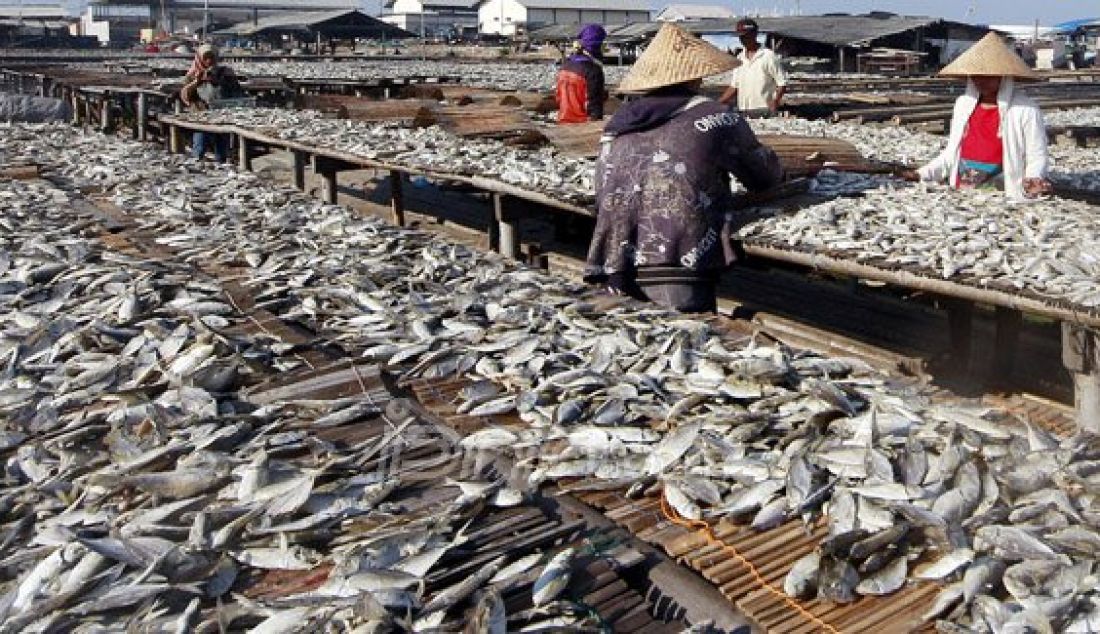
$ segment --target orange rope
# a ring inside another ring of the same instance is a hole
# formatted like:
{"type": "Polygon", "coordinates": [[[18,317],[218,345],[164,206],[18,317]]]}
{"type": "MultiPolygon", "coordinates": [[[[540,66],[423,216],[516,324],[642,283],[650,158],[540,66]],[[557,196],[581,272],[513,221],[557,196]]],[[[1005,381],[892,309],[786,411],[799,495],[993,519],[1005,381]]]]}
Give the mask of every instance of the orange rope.
{"type": "Polygon", "coordinates": [[[834,634],[840,634],[839,630],[817,617],[791,598],[783,591],[777,588],[765,579],[755,566],[733,546],[720,539],[715,535],[711,526],[707,522],[700,520],[690,520],[679,515],[668,503],[666,497],[662,494],[660,498],[660,503],[662,512],[668,520],[675,524],[695,532],[705,538],[710,545],[717,546],[723,551],[731,555],[748,570],[757,584],[780,599],[786,604],[810,622],[818,626],[824,631],[834,634]]]}

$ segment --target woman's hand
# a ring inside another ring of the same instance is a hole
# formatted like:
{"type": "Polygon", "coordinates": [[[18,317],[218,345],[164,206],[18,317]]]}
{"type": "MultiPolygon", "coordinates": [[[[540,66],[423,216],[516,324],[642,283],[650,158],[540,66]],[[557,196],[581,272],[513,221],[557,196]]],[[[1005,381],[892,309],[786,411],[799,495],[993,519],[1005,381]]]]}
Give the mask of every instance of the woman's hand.
{"type": "Polygon", "coordinates": [[[1044,178],[1024,178],[1024,190],[1026,195],[1030,197],[1036,197],[1042,195],[1048,195],[1053,193],[1053,186],[1051,182],[1044,178]]]}
{"type": "Polygon", "coordinates": [[[895,173],[896,176],[906,181],[913,182],[920,182],[921,177],[918,171],[913,169],[902,169],[895,173]]]}

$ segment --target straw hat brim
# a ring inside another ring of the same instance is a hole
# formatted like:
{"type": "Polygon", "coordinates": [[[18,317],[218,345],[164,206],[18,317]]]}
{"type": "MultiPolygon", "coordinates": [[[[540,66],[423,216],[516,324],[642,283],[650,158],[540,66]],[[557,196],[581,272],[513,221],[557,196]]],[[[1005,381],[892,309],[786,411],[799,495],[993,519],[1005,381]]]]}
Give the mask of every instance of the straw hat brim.
{"type": "Polygon", "coordinates": [[[618,86],[618,91],[625,93],[643,93],[728,72],[737,66],[736,60],[731,56],[679,26],[671,23],[666,23],[618,86]]]}
{"type": "Polygon", "coordinates": [[[939,72],[939,76],[946,77],[962,78],[986,76],[991,77],[1010,77],[1024,81],[1036,81],[1040,79],[1039,75],[1014,53],[996,33],[991,32],[939,72]]]}

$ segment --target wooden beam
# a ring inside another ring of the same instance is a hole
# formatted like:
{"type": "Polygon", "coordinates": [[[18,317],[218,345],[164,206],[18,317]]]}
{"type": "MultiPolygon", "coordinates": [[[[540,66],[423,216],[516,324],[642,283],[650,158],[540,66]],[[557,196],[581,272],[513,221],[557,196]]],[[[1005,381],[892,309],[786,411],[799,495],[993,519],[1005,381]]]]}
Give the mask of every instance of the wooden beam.
{"type": "Polygon", "coordinates": [[[39,166],[36,164],[22,164],[18,165],[0,166],[0,177],[7,179],[18,180],[26,180],[35,179],[40,176],[39,166]]]}

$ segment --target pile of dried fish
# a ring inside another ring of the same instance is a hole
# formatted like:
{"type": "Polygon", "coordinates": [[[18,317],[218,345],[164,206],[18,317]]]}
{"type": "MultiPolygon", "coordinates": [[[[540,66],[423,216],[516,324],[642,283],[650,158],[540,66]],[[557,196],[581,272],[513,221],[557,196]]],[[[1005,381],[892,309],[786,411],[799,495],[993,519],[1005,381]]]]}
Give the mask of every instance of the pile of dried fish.
{"type": "MultiPolygon", "coordinates": [[[[756,133],[805,135],[835,138],[852,143],[866,158],[876,161],[918,167],[935,158],[946,144],[946,138],[897,126],[844,123],[830,123],[826,121],[787,117],[751,121],[756,133]]],[[[1100,192],[1100,172],[1096,168],[1100,155],[1100,148],[1082,148],[1052,144],[1050,151],[1052,161],[1050,178],[1057,186],[1096,192],[1100,192]]],[[[1045,113],[1050,126],[1053,113],[1045,113]]]]}
{"type": "MultiPolygon", "coordinates": [[[[357,81],[361,82],[388,81],[404,78],[460,77],[463,85],[478,88],[513,91],[553,91],[556,84],[557,67],[553,62],[530,63],[511,63],[488,60],[461,62],[407,59],[401,60],[373,61],[369,60],[338,61],[246,62],[235,62],[230,64],[236,72],[248,77],[276,77],[300,81],[357,81]]],[[[181,59],[144,59],[140,64],[152,70],[173,70],[186,71],[190,61],[181,59]]],[[[604,69],[609,83],[618,83],[630,68],[608,65],[604,69]]]]}
{"type": "Polygon", "coordinates": [[[186,119],[201,123],[230,126],[259,131],[278,138],[317,147],[329,148],[359,157],[443,173],[493,178],[529,190],[548,193],[567,201],[584,204],[593,201],[594,163],[586,159],[563,156],[550,146],[533,149],[508,146],[497,140],[459,138],[436,126],[412,129],[394,123],[374,124],[360,121],[326,118],[316,111],[293,111],[273,109],[228,109],[181,115],[186,119]]]}
{"type": "Polygon", "coordinates": [[[757,134],[784,134],[836,138],[853,144],[865,158],[876,161],[909,165],[921,165],[935,157],[947,141],[944,137],[921,132],[915,132],[904,127],[879,125],[864,125],[849,123],[832,123],[822,120],[811,120],[795,117],[782,117],[767,119],[755,119],[750,122],[757,134]]]}
{"type": "Polygon", "coordinates": [[[865,192],[863,198],[841,198],[805,208],[791,215],[773,217],[751,224],[742,232],[749,241],[830,255],[886,268],[901,268],[976,286],[1029,295],[1062,304],[1095,309],[1100,306],[1100,220],[1090,204],[1051,198],[1024,205],[1006,205],[998,192],[961,192],[938,186],[893,183],[865,192]]]}
{"type": "MultiPolygon", "coordinates": [[[[67,192],[41,183],[0,183],[0,300],[3,310],[0,452],[4,459],[0,566],[5,570],[0,632],[122,629],[208,631],[254,627],[265,632],[336,630],[454,629],[471,615],[492,632],[562,627],[591,632],[598,621],[567,597],[572,564],[600,549],[539,552],[554,543],[528,541],[505,552],[494,551],[492,508],[521,505],[524,497],[483,467],[465,466],[460,448],[437,442],[448,451],[412,456],[417,440],[431,440],[432,426],[399,408],[381,407],[372,392],[353,399],[254,402],[240,388],[301,365],[300,348],[254,328],[217,283],[200,277],[185,260],[222,250],[222,236],[205,226],[209,240],[189,245],[179,234],[166,234],[157,242],[178,251],[179,259],[120,253],[82,234],[103,222],[98,214],[73,205],[67,192]],[[456,576],[465,563],[480,563],[472,574],[456,576]],[[505,614],[503,597],[525,611],[505,614]]],[[[200,183],[185,200],[165,199],[153,224],[197,228],[194,223],[266,222],[271,235],[321,220],[323,236],[349,214],[266,188],[256,177],[222,171],[200,183]]],[[[109,148],[129,169],[176,181],[196,164],[176,157],[145,164],[134,157],[139,146],[82,135],[72,148],[53,155],[50,174],[67,173],[85,186],[104,183],[101,172],[77,164],[94,147],[109,148]]],[[[0,131],[4,157],[34,155],[51,133],[54,144],[72,131],[44,128],[0,131]]],[[[144,183],[118,177],[111,187],[150,199],[144,183]]],[[[271,251],[256,279],[280,277],[279,252],[271,251]]],[[[308,269],[285,272],[307,285],[308,269]]],[[[354,229],[383,230],[377,223],[356,222],[354,229]]],[[[406,232],[403,239],[421,243],[420,236],[406,232]]]]}
{"type": "Polygon", "coordinates": [[[1089,108],[1080,108],[1060,110],[1053,110],[1044,112],[1044,117],[1045,123],[1049,126],[1100,126],[1100,108],[1093,107],[1089,108]]]}
{"type": "MultiPolygon", "coordinates": [[[[980,632],[1029,627],[1044,631],[1090,631],[1100,617],[1100,599],[1094,575],[1100,548],[1100,439],[1080,436],[1058,441],[1036,427],[987,408],[933,401],[920,387],[896,383],[857,360],[816,356],[755,338],[731,340],[705,323],[630,303],[603,310],[578,297],[580,288],[536,271],[520,269],[497,258],[368,221],[333,206],[294,207],[285,191],[261,193],[246,176],[219,169],[206,178],[181,177],[180,158],[126,157],[134,144],[75,135],[60,128],[38,128],[33,140],[8,133],[7,152],[43,156],[77,184],[91,146],[144,175],[135,182],[120,177],[111,188],[115,202],[192,257],[238,263],[241,279],[268,311],[306,322],[320,337],[401,372],[407,378],[465,376],[471,383],[459,394],[458,410],[489,423],[461,441],[467,450],[515,463],[507,483],[519,494],[556,481],[573,488],[627,488],[632,494],[658,490],[683,517],[734,518],[763,530],[785,521],[829,516],[830,537],[814,554],[797,563],[786,580],[788,592],[839,601],[893,592],[916,578],[950,582],[926,617],[944,617],[980,632]]],[[[1036,209],[1036,238],[1055,227],[1036,209]]],[[[243,456],[227,473],[244,475],[243,456]]],[[[315,473],[298,469],[292,478],[315,473]]]]}

